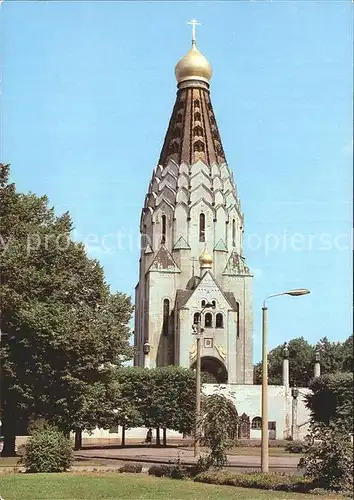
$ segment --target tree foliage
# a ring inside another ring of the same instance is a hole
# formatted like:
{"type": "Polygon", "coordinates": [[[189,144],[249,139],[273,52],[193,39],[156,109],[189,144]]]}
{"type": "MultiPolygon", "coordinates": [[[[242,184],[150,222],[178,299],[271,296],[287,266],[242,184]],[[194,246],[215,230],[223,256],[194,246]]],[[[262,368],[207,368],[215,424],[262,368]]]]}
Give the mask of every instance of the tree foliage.
{"type": "Polygon", "coordinates": [[[300,458],[299,468],[303,469],[305,476],[311,478],[317,487],[335,491],[353,492],[353,444],[349,434],[342,427],[332,423],[328,425],[318,425],[318,423],[313,423],[310,437],[312,444],[309,444],[305,452],[304,457],[300,458]]]}
{"type": "Polygon", "coordinates": [[[348,432],[353,432],[353,373],[336,373],[334,374],[327,374],[313,380],[310,385],[312,392],[306,396],[306,406],[310,409],[312,419],[316,422],[327,425],[331,424],[344,426],[348,432]]]}
{"type": "Polygon", "coordinates": [[[232,401],[227,398],[222,394],[214,394],[204,398],[202,409],[203,415],[201,423],[205,445],[210,449],[206,462],[208,466],[213,466],[217,468],[221,468],[227,464],[227,450],[232,446],[234,439],[237,434],[238,417],[236,409],[232,401]]]}
{"type": "Polygon", "coordinates": [[[4,439],[3,455],[14,453],[14,436],[26,432],[28,419],[31,415],[42,416],[55,423],[66,432],[80,428],[93,428],[103,413],[111,411],[109,401],[105,396],[110,387],[110,371],[102,368],[112,365],[120,366],[122,362],[132,357],[132,350],[129,345],[130,332],[128,325],[133,308],[129,297],[120,293],[112,294],[104,278],[103,270],[97,261],[88,258],[84,246],[71,240],[72,223],[68,213],[59,216],[49,207],[47,198],[18,192],[14,184],[8,182],[9,166],[0,165],[1,245],[0,288],[2,340],[1,355],[1,402],[4,439]]]}
{"type": "MultiPolygon", "coordinates": [[[[289,372],[289,380],[291,385],[298,386],[307,386],[313,376],[314,348],[302,337],[291,340],[288,344],[290,369],[289,372]]],[[[270,351],[268,355],[268,378],[270,384],[279,385],[283,384],[282,374],[284,343],[270,351]]],[[[254,380],[256,384],[261,384],[262,370],[261,362],[255,366],[255,373],[254,380]]]]}
{"type": "MultiPolygon", "coordinates": [[[[331,342],[325,337],[319,340],[316,345],[311,345],[302,337],[290,340],[288,344],[289,356],[289,379],[290,385],[302,387],[307,387],[313,378],[314,370],[315,353],[319,352],[320,356],[321,370],[322,374],[353,371],[353,335],[343,342],[331,342]]],[[[273,385],[282,385],[282,371],[284,343],[270,351],[268,355],[268,375],[269,383],[273,385]]],[[[254,366],[254,384],[261,384],[262,372],[262,367],[261,362],[254,366]]]]}
{"type": "Polygon", "coordinates": [[[352,371],[353,363],[353,335],[351,335],[343,342],[330,342],[327,337],[324,337],[319,340],[316,345],[316,351],[320,352],[321,366],[321,373],[326,374],[331,374],[341,372],[352,371]]]}
{"type": "Polygon", "coordinates": [[[305,469],[305,474],[316,482],[317,486],[322,488],[339,491],[352,491],[353,485],[353,373],[338,373],[326,374],[313,380],[310,385],[312,392],[306,396],[306,403],[311,412],[311,431],[309,437],[309,444],[302,459],[298,465],[305,469]]]}
{"type": "Polygon", "coordinates": [[[127,367],[115,371],[115,379],[118,385],[115,403],[117,410],[113,418],[114,424],[125,425],[127,428],[142,425],[148,428],[166,428],[187,433],[192,431],[195,412],[195,401],[196,379],[194,372],[185,368],[173,366],[150,369],[127,367]]]}

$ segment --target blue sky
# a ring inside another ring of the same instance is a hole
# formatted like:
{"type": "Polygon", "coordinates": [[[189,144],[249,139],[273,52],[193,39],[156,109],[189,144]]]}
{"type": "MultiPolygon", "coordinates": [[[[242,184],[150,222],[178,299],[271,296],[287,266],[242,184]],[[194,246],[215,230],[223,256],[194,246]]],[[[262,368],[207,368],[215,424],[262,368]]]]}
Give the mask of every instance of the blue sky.
{"type": "Polygon", "coordinates": [[[211,88],[212,100],[229,165],[233,171],[245,215],[245,255],[254,275],[254,327],[255,361],[260,358],[260,316],[262,300],[269,294],[296,287],[311,288],[311,295],[299,298],[281,297],[269,302],[269,347],[301,335],[313,342],[326,335],[333,340],[344,340],[352,331],[352,232],[352,61],[353,19],[351,2],[87,2],[13,2],[6,0],[1,4],[2,123],[1,140],[2,160],[12,164],[12,177],[19,189],[47,195],[58,213],[70,210],[76,230],[75,237],[88,243],[90,255],[99,259],[113,289],[132,294],[138,275],[138,232],[140,212],[152,170],[157,161],[174,102],[176,89],[174,66],[190,46],[190,27],[185,23],[194,16],[203,24],[197,30],[198,47],[211,61],[214,71],[211,88]],[[103,250],[100,243],[106,234],[121,232],[120,247],[108,252],[103,250]]]}

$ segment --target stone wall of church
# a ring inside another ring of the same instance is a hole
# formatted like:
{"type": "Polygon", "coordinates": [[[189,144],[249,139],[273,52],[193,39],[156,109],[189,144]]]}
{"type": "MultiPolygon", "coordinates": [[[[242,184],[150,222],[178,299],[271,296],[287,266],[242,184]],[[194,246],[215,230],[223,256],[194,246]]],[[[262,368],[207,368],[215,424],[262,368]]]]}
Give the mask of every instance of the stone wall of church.
{"type": "Polygon", "coordinates": [[[239,316],[237,324],[237,331],[235,332],[236,342],[236,347],[235,351],[230,351],[231,356],[230,363],[235,363],[236,367],[236,383],[243,384],[253,384],[253,319],[252,296],[252,278],[246,276],[242,277],[238,276],[222,276],[222,282],[223,290],[233,292],[236,300],[239,304],[239,316]]]}
{"type": "MultiPolygon", "coordinates": [[[[261,386],[257,385],[244,385],[234,384],[220,385],[204,384],[203,391],[207,396],[216,393],[220,393],[232,400],[240,417],[244,413],[250,418],[251,426],[250,439],[260,439],[261,435],[261,429],[252,428],[252,421],[261,415],[261,386]]],[[[275,431],[270,431],[269,438],[286,439],[291,435],[292,413],[292,401],[291,390],[287,390],[286,386],[279,386],[269,385],[268,390],[269,404],[268,402],[269,414],[268,422],[275,422],[275,431]]],[[[309,429],[309,425],[310,413],[305,404],[305,395],[311,391],[307,388],[300,388],[298,397],[296,417],[297,422],[296,431],[296,439],[303,440],[307,434],[309,429]]]]}

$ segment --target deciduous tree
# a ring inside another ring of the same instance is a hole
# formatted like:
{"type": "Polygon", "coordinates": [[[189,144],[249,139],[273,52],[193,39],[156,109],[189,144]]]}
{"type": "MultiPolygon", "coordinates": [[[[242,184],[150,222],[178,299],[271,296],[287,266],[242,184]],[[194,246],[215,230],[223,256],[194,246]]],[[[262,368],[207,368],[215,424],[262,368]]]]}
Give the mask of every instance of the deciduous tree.
{"type": "Polygon", "coordinates": [[[101,369],[108,364],[118,365],[132,357],[132,350],[129,346],[130,331],[127,325],[132,313],[130,297],[120,293],[112,294],[104,278],[103,270],[97,261],[88,258],[84,246],[71,240],[72,223],[68,212],[58,217],[49,205],[47,198],[18,192],[14,184],[8,182],[9,166],[0,165],[1,242],[0,288],[2,338],[1,355],[1,402],[4,439],[3,455],[14,454],[16,434],[25,433],[29,417],[34,415],[52,421],[66,432],[83,427],[88,428],[93,427],[103,409],[93,393],[99,393],[99,388],[108,385],[107,372],[101,369]]]}

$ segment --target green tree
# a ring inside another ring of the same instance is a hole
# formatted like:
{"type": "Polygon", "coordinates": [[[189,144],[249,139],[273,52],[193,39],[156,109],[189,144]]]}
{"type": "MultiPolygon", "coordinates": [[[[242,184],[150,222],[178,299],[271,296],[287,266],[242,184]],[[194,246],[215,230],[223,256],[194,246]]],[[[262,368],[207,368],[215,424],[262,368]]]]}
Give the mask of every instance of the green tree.
{"type": "Polygon", "coordinates": [[[321,373],[333,373],[345,371],[344,368],[345,362],[344,343],[340,342],[333,342],[329,341],[327,337],[323,337],[317,342],[316,347],[316,351],[320,353],[321,369],[321,373]]]}
{"type": "Polygon", "coordinates": [[[340,491],[353,491],[353,444],[352,440],[353,428],[353,373],[338,373],[327,374],[312,380],[310,387],[313,391],[306,396],[306,404],[311,412],[311,426],[308,445],[304,456],[300,461],[299,467],[304,469],[305,475],[312,478],[317,486],[326,489],[340,491]]]}
{"type": "Polygon", "coordinates": [[[163,444],[166,445],[166,429],[171,429],[181,433],[191,434],[194,425],[196,405],[196,375],[192,370],[173,366],[154,369],[150,380],[151,386],[150,392],[152,396],[152,405],[148,410],[149,420],[155,428],[164,430],[163,439],[163,444]]]}
{"type": "Polygon", "coordinates": [[[342,352],[343,358],[342,372],[352,372],[354,371],[353,352],[353,335],[350,335],[345,341],[343,344],[342,352]]]}
{"type": "Polygon", "coordinates": [[[306,396],[306,404],[310,411],[313,421],[327,425],[333,424],[345,427],[349,433],[353,431],[353,373],[335,373],[333,374],[326,374],[313,380],[310,385],[312,392],[306,396]]]}
{"type": "MultiPolygon", "coordinates": [[[[290,384],[300,386],[307,386],[313,377],[314,357],[315,352],[320,352],[321,374],[353,371],[354,367],[353,362],[353,334],[343,342],[331,342],[325,337],[319,340],[315,346],[311,346],[307,341],[302,338],[294,339],[289,342],[290,382],[290,384]]],[[[282,372],[283,352],[284,344],[278,346],[269,353],[268,361],[269,383],[274,385],[278,385],[282,384],[282,372]]],[[[254,366],[254,384],[261,384],[262,370],[261,362],[254,366]]]]}
{"type": "Polygon", "coordinates": [[[305,475],[313,480],[316,487],[334,491],[348,492],[353,493],[353,445],[348,432],[341,426],[332,423],[328,425],[320,425],[313,421],[311,432],[311,442],[313,443],[308,445],[304,455],[300,460],[299,464],[299,468],[303,469],[305,475]]]}
{"type": "MultiPolygon", "coordinates": [[[[308,386],[309,382],[313,376],[313,369],[315,349],[302,337],[293,339],[288,343],[290,371],[289,372],[289,380],[291,385],[301,387],[308,386]]],[[[275,385],[282,385],[283,381],[282,376],[283,356],[284,344],[282,344],[270,351],[268,357],[268,379],[270,384],[275,385]]],[[[261,384],[262,372],[262,367],[260,362],[255,366],[254,375],[254,384],[261,384]]]]}
{"type": "Polygon", "coordinates": [[[56,217],[53,208],[49,208],[47,198],[17,192],[15,185],[8,182],[9,166],[0,165],[1,245],[1,260],[0,265],[1,287],[0,291],[2,340],[1,345],[1,402],[4,439],[3,455],[14,454],[16,434],[25,433],[29,416],[43,417],[55,423],[67,433],[71,430],[95,427],[97,419],[102,417],[102,398],[95,398],[100,388],[109,386],[109,370],[102,369],[110,364],[117,365],[132,357],[132,350],[129,346],[130,331],[127,325],[132,313],[130,297],[120,293],[112,294],[104,278],[103,270],[97,261],[87,258],[84,246],[71,240],[72,223],[68,213],[56,217]]]}
{"type": "Polygon", "coordinates": [[[236,409],[233,403],[222,394],[214,394],[204,398],[202,407],[203,417],[201,423],[205,444],[210,450],[209,454],[205,461],[207,467],[213,466],[217,468],[221,468],[227,464],[227,451],[232,445],[237,433],[238,418],[236,409]]]}
{"type": "MultiPolygon", "coordinates": [[[[116,410],[115,415],[112,419],[113,425],[117,424],[127,428],[142,425],[147,428],[164,429],[171,429],[183,433],[190,433],[194,425],[196,380],[195,373],[191,370],[180,367],[168,366],[149,370],[135,367],[125,367],[115,371],[115,378],[118,385],[116,393],[116,410]]],[[[166,435],[164,431],[164,444],[166,444],[166,435]]]]}

